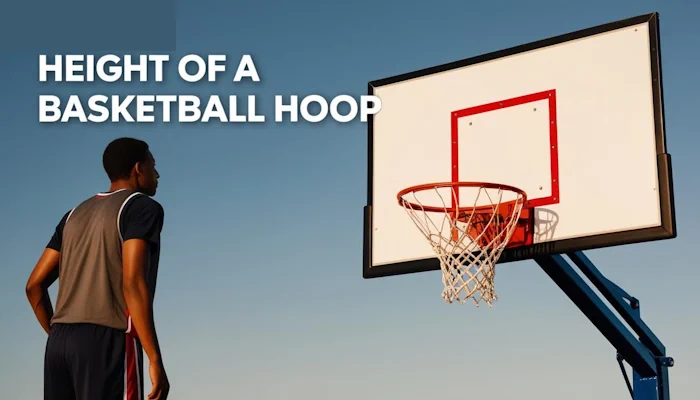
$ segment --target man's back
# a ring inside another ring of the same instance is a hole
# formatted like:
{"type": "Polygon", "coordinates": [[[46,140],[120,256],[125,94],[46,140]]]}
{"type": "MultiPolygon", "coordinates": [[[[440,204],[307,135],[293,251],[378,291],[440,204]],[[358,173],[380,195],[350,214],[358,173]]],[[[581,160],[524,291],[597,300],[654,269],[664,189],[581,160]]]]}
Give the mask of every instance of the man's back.
{"type": "Polygon", "coordinates": [[[69,213],[62,231],[58,298],[52,323],[91,323],[123,330],[128,328],[126,303],[122,291],[122,264],[121,249],[122,239],[120,219],[121,214],[133,196],[144,196],[132,190],[121,190],[111,193],[101,193],[84,201],[69,213]]]}

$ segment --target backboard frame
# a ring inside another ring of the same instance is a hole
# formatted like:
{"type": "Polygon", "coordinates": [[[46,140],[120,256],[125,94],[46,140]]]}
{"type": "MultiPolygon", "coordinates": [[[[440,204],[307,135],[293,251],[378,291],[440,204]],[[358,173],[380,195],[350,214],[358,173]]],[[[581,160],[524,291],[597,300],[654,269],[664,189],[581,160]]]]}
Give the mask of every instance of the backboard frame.
{"type": "MultiPolygon", "coordinates": [[[[665,125],[660,43],[659,17],[657,13],[650,13],[597,26],[457,61],[369,82],[368,87],[368,95],[375,95],[375,88],[399,82],[498,59],[619,29],[639,24],[647,23],[649,27],[650,72],[652,77],[653,112],[659,188],[658,192],[661,215],[661,224],[656,227],[577,238],[558,240],[505,250],[498,263],[504,263],[529,259],[541,256],[674,238],[677,236],[676,227],[672,175],[671,158],[666,149],[665,125]]],[[[370,115],[367,122],[368,134],[367,204],[364,208],[363,259],[363,278],[372,278],[431,271],[440,269],[439,261],[435,257],[372,267],[372,248],[373,158],[373,136],[374,116],[370,115]]]]}

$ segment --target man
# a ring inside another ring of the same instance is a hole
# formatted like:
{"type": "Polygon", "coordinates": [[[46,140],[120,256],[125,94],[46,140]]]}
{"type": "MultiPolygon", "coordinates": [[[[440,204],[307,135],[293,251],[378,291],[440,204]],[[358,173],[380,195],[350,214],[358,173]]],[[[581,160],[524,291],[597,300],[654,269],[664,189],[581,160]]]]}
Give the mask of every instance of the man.
{"type": "Polygon", "coordinates": [[[153,156],[145,142],[130,138],[120,138],[110,143],[103,153],[103,166],[111,182],[110,191],[95,194],[65,214],[29,278],[26,287],[27,297],[40,324],[48,334],[44,371],[44,400],[143,400],[143,350],[149,358],[149,372],[153,387],[148,399],[165,400],[169,392],[169,383],[164,368],[154,324],[152,303],[155,291],[160,251],[160,235],[165,213],[160,204],[151,198],[156,192],[159,177],[153,156]],[[55,314],[46,289],[58,279],[59,285],[55,314]]]}

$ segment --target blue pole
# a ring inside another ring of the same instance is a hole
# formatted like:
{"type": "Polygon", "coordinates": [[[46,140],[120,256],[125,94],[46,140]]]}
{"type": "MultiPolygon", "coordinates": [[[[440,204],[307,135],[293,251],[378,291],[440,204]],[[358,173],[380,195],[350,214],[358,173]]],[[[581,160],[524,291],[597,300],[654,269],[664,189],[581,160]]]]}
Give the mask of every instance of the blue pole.
{"type": "Polygon", "coordinates": [[[550,277],[610,342],[618,350],[618,360],[625,378],[631,388],[633,400],[669,400],[668,367],[673,366],[673,360],[665,355],[665,348],[661,342],[641,319],[638,301],[605,277],[582,252],[568,254],[574,263],[620,314],[638,336],[634,336],[582,278],[576,273],[571,265],[560,255],[537,256],[535,260],[550,277]],[[633,367],[633,379],[630,386],[622,362],[624,359],[633,367]]]}

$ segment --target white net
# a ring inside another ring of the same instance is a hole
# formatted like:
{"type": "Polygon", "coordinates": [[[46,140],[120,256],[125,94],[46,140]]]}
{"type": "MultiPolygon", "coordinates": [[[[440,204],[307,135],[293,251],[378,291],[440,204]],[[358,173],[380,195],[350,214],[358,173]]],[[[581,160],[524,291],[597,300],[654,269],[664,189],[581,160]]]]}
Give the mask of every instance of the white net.
{"type": "Polygon", "coordinates": [[[457,301],[463,305],[470,297],[478,308],[481,301],[491,306],[497,298],[494,287],[496,263],[511,238],[519,220],[526,195],[515,188],[505,188],[494,185],[484,185],[465,183],[448,183],[446,184],[424,185],[399,196],[399,202],[429,242],[440,261],[444,288],[442,296],[445,301],[451,303],[457,301]],[[442,206],[436,206],[431,200],[426,203],[426,199],[440,199],[442,206]],[[461,197],[469,206],[459,206],[461,197]],[[445,197],[449,199],[449,203],[445,201],[445,197]]]}

